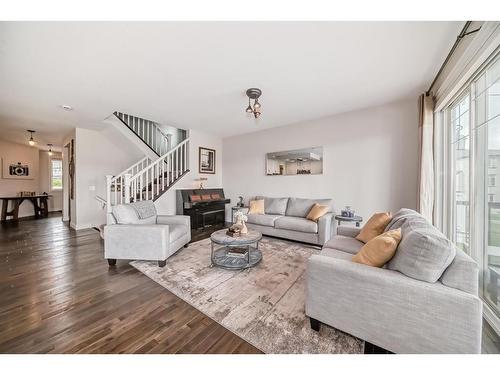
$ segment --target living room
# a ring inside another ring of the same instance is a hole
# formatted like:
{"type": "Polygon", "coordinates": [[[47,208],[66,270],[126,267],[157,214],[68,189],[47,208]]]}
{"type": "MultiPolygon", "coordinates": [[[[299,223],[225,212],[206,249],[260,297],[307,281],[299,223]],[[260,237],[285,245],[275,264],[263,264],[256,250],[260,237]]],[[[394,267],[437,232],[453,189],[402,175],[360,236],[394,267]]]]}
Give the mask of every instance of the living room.
{"type": "MultiPolygon", "coordinates": [[[[474,12],[436,18],[399,14],[391,19],[347,16],[345,20],[304,17],[227,17],[136,18],[62,14],[56,19],[41,15],[24,20],[22,8],[0,22],[0,105],[1,210],[0,352],[4,354],[249,354],[240,358],[242,366],[262,354],[292,354],[324,366],[343,357],[334,354],[416,354],[432,363],[429,354],[500,354],[500,194],[497,190],[500,150],[500,23],[492,5],[486,17],[474,12]]],[[[283,356],[268,356],[283,364],[283,356]]],[[[220,356],[220,366],[231,356],[220,356]]]]}

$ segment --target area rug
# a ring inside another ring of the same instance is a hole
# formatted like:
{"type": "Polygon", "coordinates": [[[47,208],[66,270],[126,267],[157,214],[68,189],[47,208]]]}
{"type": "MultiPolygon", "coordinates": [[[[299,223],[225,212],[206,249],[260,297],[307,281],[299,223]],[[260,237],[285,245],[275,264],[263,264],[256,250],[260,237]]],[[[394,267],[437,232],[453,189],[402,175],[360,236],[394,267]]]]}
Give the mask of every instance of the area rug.
{"type": "Polygon", "coordinates": [[[153,280],[265,353],[362,353],[364,349],[364,342],[348,334],[323,325],[319,333],[310,328],[309,320],[305,315],[305,272],[307,260],[311,255],[320,251],[306,245],[272,238],[264,237],[259,246],[263,254],[263,260],[255,267],[239,271],[222,269],[210,266],[210,238],[195,242],[168,259],[165,268],[159,268],[156,262],[138,261],[130,262],[133,266],[153,280]]]}

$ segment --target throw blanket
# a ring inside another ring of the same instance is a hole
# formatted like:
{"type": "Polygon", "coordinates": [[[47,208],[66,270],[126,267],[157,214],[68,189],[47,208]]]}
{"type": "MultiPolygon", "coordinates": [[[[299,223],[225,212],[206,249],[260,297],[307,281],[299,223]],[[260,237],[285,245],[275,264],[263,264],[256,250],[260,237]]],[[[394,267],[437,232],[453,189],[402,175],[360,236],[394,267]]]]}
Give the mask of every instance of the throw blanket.
{"type": "Polygon", "coordinates": [[[157,215],[156,210],[156,209],[153,202],[151,201],[146,200],[144,201],[138,201],[130,204],[136,211],[140,219],[146,219],[157,215]]]}

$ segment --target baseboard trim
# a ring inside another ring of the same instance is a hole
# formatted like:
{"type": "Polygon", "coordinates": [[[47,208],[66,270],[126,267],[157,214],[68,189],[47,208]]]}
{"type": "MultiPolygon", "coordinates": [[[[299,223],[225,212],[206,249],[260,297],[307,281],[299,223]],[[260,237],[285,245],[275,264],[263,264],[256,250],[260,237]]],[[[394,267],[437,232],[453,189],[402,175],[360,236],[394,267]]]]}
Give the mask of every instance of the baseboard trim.
{"type": "Polygon", "coordinates": [[[483,316],[485,320],[486,320],[499,336],[500,336],[500,319],[493,311],[487,303],[483,302],[483,316]]]}
{"type": "Polygon", "coordinates": [[[70,227],[75,230],[91,229],[93,227],[89,224],[85,225],[77,225],[72,222],[70,222],[70,227]]]}

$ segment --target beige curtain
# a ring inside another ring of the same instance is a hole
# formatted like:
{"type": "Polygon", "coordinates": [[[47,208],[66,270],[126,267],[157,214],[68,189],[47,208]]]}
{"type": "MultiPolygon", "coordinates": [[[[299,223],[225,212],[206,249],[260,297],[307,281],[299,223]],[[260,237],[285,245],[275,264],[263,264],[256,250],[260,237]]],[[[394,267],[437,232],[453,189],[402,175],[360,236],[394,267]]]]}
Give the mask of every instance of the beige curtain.
{"type": "Polygon", "coordinates": [[[431,95],[422,94],[419,98],[419,163],[418,186],[418,198],[417,207],[419,212],[431,222],[433,221],[434,189],[434,167],[433,146],[434,124],[434,99],[431,95]]]}

